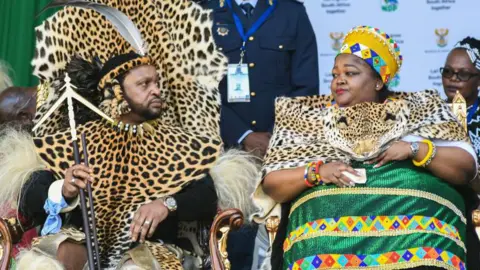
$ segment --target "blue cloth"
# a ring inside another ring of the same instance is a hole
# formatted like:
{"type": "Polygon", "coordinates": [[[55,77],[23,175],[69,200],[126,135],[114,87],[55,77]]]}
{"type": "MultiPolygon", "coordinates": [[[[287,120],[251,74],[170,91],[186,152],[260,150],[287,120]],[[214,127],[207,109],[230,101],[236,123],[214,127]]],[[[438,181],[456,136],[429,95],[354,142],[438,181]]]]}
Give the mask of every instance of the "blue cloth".
{"type": "Polygon", "coordinates": [[[59,232],[61,227],[62,227],[62,220],[59,214],[62,209],[67,207],[68,205],[62,196],[60,203],[56,203],[49,199],[48,197],[46,201],[45,200],[44,208],[48,216],[46,220],[42,229],[41,234],[43,236],[50,234],[54,234],[59,232]]]}
{"type": "MultiPolygon", "coordinates": [[[[276,97],[283,96],[291,97],[316,95],[319,91],[318,53],[315,35],[303,4],[293,0],[279,0],[275,10],[253,36],[252,40],[247,41],[246,48],[245,63],[254,65],[249,70],[249,76],[251,95],[249,103],[227,103],[227,78],[223,79],[219,86],[222,100],[221,121],[221,130],[222,138],[228,148],[237,146],[240,138],[249,130],[256,132],[271,132],[274,124],[274,101],[276,97]]],[[[249,21],[243,14],[243,10],[238,6],[237,1],[233,1],[233,11],[225,4],[221,8],[219,0],[206,1],[203,6],[212,9],[214,22],[213,35],[217,45],[228,58],[230,64],[238,64],[240,59],[240,49],[243,42],[236,28],[232,12],[241,14],[242,25],[247,29],[270,7],[268,0],[258,0],[251,19],[249,21]]]]}

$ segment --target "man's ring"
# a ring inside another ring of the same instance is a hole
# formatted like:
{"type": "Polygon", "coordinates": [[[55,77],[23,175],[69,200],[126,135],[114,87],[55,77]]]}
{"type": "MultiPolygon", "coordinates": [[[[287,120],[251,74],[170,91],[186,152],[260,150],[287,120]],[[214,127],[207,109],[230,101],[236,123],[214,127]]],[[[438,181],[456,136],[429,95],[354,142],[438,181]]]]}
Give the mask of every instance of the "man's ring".
{"type": "Polygon", "coordinates": [[[72,177],[71,183],[75,184],[76,180],[76,178],[72,177]]]}
{"type": "Polygon", "coordinates": [[[145,220],[147,221],[144,221],[144,225],[150,225],[151,222],[149,220],[145,220]]]}

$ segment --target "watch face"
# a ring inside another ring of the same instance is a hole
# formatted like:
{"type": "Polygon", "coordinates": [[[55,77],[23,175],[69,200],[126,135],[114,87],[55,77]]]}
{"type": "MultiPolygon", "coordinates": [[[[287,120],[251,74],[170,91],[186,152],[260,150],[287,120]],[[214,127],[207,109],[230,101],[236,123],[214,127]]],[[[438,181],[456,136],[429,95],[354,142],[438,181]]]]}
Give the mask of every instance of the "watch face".
{"type": "Polygon", "coordinates": [[[168,210],[175,210],[176,206],[177,207],[175,199],[171,197],[169,197],[165,199],[165,203],[167,207],[168,208],[170,209],[168,210]]]}

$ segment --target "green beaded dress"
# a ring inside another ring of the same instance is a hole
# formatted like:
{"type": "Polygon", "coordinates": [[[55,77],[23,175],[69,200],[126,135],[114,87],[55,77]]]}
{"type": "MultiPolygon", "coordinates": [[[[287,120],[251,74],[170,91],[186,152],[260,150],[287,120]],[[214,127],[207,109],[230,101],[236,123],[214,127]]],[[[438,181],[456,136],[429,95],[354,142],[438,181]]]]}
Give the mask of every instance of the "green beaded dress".
{"type": "MultiPolygon", "coordinates": [[[[365,168],[367,172],[367,182],[351,188],[339,188],[333,185],[319,186],[307,190],[290,203],[290,212],[283,211],[276,243],[283,238],[283,269],[407,269],[417,267],[437,267],[445,269],[466,269],[465,261],[466,253],[465,243],[466,221],[464,200],[453,186],[431,174],[427,169],[415,167],[410,160],[389,163],[379,168],[364,164],[365,160],[373,159],[387,149],[392,143],[410,135],[435,140],[469,143],[468,135],[436,90],[427,90],[422,92],[395,93],[384,103],[364,103],[344,108],[332,106],[331,97],[325,96],[277,99],[275,128],[263,166],[263,176],[273,171],[302,167],[313,161],[341,161],[355,168],[365,168]]],[[[275,212],[275,202],[265,195],[260,186],[254,195],[257,205],[265,206],[259,216],[265,218],[275,212]]],[[[279,269],[275,254],[277,249],[275,244],[272,260],[279,269]]]]}
{"type": "Polygon", "coordinates": [[[462,196],[452,186],[437,178],[424,169],[415,168],[410,161],[390,163],[382,167],[374,169],[372,165],[352,164],[356,168],[367,168],[367,183],[351,188],[339,188],[332,185],[315,187],[304,192],[292,203],[284,246],[284,269],[317,269],[379,266],[379,269],[399,269],[420,266],[435,266],[447,269],[465,269],[465,232],[466,220],[462,196]]]}

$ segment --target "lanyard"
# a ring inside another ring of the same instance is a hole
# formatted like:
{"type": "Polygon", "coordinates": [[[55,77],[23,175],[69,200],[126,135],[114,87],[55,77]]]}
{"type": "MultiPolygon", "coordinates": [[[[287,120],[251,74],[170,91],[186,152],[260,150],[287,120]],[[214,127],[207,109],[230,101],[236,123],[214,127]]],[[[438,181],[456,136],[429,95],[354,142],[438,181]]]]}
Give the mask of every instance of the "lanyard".
{"type": "Polygon", "coordinates": [[[467,120],[467,124],[471,122],[475,113],[476,113],[479,105],[479,99],[477,98],[475,102],[472,106],[468,111],[467,120]]]}
{"type": "Polygon", "coordinates": [[[239,17],[233,10],[232,5],[232,0],[226,0],[226,2],[229,8],[232,12],[234,20],[237,30],[239,33],[243,41],[241,49],[241,55],[240,64],[242,63],[246,48],[246,42],[248,38],[254,34],[267,19],[271,14],[274,10],[277,4],[277,0],[274,0],[272,5],[262,14],[258,20],[253,23],[250,29],[249,28],[246,34],[243,27],[243,26],[239,17]]]}

